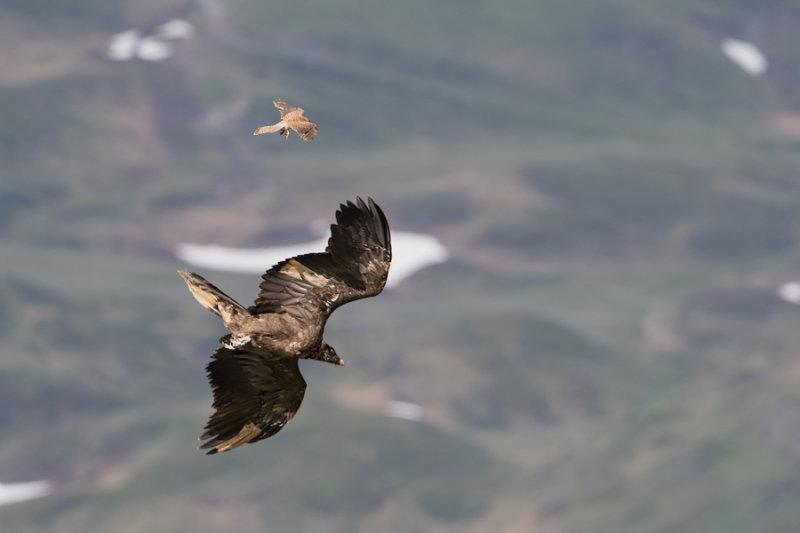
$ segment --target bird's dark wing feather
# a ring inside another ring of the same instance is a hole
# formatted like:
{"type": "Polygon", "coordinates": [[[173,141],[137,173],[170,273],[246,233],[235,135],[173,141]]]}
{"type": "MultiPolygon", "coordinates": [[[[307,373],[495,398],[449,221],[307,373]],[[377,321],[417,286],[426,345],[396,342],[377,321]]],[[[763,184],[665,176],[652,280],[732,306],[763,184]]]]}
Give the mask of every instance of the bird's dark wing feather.
{"type": "Polygon", "coordinates": [[[209,449],[208,454],[227,451],[247,442],[254,442],[274,435],[296,414],[303,400],[306,384],[300,372],[297,359],[266,355],[220,347],[213,355],[207,367],[208,378],[213,390],[215,412],[210,418],[200,439],[208,440],[201,445],[201,449],[209,449]]]}
{"type": "Polygon", "coordinates": [[[305,116],[300,119],[291,120],[287,122],[291,128],[295,130],[302,139],[307,141],[315,138],[318,132],[318,128],[316,124],[310,121],[305,116]]]}
{"type": "Polygon", "coordinates": [[[249,311],[256,314],[285,312],[307,321],[323,324],[331,312],[339,306],[350,301],[379,294],[385,285],[391,260],[391,241],[388,223],[381,209],[370,197],[366,204],[361,198],[357,198],[357,203],[348,202],[341,205],[336,214],[337,223],[331,225],[331,235],[325,252],[297,256],[278,263],[263,275],[259,296],[249,311]]]}

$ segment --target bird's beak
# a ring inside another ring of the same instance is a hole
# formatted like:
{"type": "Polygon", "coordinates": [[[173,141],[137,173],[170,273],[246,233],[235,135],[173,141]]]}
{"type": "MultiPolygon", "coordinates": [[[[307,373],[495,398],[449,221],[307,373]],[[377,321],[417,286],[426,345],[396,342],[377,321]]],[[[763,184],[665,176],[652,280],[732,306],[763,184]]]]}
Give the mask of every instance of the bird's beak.
{"type": "Polygon", "coordinates": [[[344,360],[340,358],[339,363],[338,361],[339,366],[345,367],[346,365],[345,366],[345,362],[344,360]]]}

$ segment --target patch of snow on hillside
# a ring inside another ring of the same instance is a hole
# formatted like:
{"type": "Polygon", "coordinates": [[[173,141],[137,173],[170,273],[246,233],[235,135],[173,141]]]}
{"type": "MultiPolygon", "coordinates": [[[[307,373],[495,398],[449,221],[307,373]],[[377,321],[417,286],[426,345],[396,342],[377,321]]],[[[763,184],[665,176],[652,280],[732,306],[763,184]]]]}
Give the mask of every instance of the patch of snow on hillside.
{"type": "Polygon", "coordinates": [[[413,421],[417,421],[421,419],[422,411],[421,406],[415,403],[403,401],[391,400],[393,401],[387,401],[384,405],[383,411],[385,415],[396,418],[413,421]]]}
{"type": "Polygon", "coordinates": [[[749,42],[737,39],[724,39],[721,43],[721,49],[726,56],[748,74],[754,77],[758,77],[762,75],[767,71],[768,65],[768,61],[766,57],[756,46],[749,42]]]}
{"type": "MultiPolygon", "coordinates": [[[[191,265],[214,270],[239,273],[262,274],[274,264],[287,258],[311,252],[321,252],[327,245],[327,237],[302,244],[259,248],[236,248],[188,243],[178,244],[175,249],[176,256],[191,265]]],[[[391,288],[417,271],[432,265],[444,262],[450,257],[446,247],[435,237],[423,234],[406,232],[392,232],[392,262],[386,287],[391,288]]]]}
{"type": "Polygon", "coordinates": [[[115,34],[111,37],[107,51],[107,57],[113,61],[128,61],[135,57],[140,37],[139,31],[135,29],[132,29],[115,34]]]}
{"type": "Polygon", "coordinates": [[[0,483],[0,506],[21,502],[45,496],[52,492],[52,482],[45,480],[38,481],[15,483],[0,483]]]}
{"type": "Polygon", "coordinates": [[[174,18],[160,25],[156,30],[155,35],[160,38],[165,40],[188,39],[194,36],[195,31],[194,27],[191,23],[184,19],[174,18]]]}
{"type": "Polygon", "coordinates": [[[795,281],[791,282],[788,282],[780,286],[778,290],[778,294],[781,299],[787,302],[795,304],[800,305],[800,282],[795,281]]]}
{"type": "Polygon", "coordinates": [[[140,41],[136,51],[137,57],[145,61],[156,62],[160,62],[165,60],[174,54],[174,46],[170,43],[153,36],[147,36],[140,41]]]}

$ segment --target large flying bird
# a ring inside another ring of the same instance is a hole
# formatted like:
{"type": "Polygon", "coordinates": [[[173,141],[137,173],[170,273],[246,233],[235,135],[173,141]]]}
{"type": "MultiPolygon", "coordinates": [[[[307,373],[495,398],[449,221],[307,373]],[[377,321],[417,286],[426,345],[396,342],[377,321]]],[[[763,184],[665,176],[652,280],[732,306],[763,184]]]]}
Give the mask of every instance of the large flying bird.
{"type": "Polygon", "coordinates": [[[254,131],[253,135],[276,132],[278,131],[288,139],[291,130],[295,130],[300,136],[304,140],[308,141],[314,139],[317,135],[318,129],[317,125],[304,116],[304,110],[299,107],[289,105],[281,99],[277,99],[273,101],[274,106],[280,110],[281,120],[277,123],[273,125],[262,126],[254,131]]]}
{"type": "Polygon", "coordinates": [[[246,443],[264,439],[277,433],[298,412],[307,386],[299,370],[298,359],[314,359],[341,365],[345,364],[333,348],[323,341],[324,328],[329,315],[338,307],[353,300],[378,295],[385,285],[391,261],[391,241],[388,223],[380,207],[369,196],[366,203],[359,197],[355,203],[340,204],[325,252],[299,255],[277,263],[263,275],[259,293],[253,305],[247,309],[199,275],[186,271],[179,271],[195,299],[204,307],[221,317],[230,334],[220,338],[221,344],[206,367],[213,392],[213,412],[200,439],[207,441],[200,446],[211,454],[227,451],[246,443]]]}

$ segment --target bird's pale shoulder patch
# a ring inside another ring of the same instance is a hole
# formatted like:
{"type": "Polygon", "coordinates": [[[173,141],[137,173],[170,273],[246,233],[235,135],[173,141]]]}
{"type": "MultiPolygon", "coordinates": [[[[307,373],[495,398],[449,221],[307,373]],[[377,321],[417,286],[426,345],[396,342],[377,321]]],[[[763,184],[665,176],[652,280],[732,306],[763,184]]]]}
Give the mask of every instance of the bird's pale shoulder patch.
{"type": "Polygon", "coordinates": [[[292,258],[283,265],[280,270],[281,273],[293,278],[303,281],[309,282],[317,286],[323,286],[329,281],[327,277],[316,272],[310,268],[304,265],[294,258],[292,258]]]}

